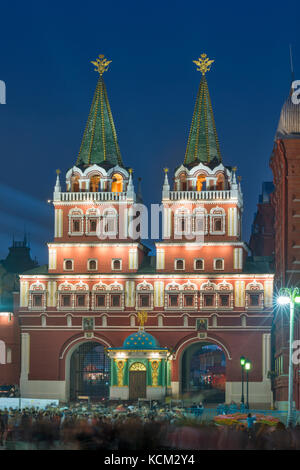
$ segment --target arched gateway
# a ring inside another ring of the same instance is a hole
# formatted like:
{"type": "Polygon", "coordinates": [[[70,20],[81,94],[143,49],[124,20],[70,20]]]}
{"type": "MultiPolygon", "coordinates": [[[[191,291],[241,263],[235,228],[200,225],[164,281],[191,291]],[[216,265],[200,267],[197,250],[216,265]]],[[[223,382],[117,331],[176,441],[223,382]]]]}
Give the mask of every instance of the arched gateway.
{"type": "Polygon", "coordinates": [[[76,400],[80,396],[88,396],[93,400],[100,400],[109,396],[110,365],[110,360],[105,353],[103,345],[97,342],[84,342],[76,348],[71,357],[70,362],[70,401],[76,400]]]}
{"type": "Polygon", "coordinates": [[[213,403],[220,403],[225,401],[226,367],[226,359],[223,350],[217,345],[210,342],[199,341],[187,347],[181,357],[181,391],[184,396],[194,397],[195,400],[213,403]]]}

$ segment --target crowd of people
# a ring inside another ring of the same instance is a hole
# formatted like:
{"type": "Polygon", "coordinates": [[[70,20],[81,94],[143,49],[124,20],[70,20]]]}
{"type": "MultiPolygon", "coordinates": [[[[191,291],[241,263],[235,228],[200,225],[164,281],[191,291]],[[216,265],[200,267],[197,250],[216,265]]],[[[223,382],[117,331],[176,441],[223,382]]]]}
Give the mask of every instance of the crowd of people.
{"type": "Polygon", "coordinates": [[[32,408],[20,410],[5,409],[0,412],[0,450],[33,450],[37,449],[78,450],[128,451],[145,450],[149,451],[160,450],[188,449],[195,450],[229,450],[260,449],[269,450],[273,449],[300,450],[300,425],[287,429],[281,421],[274,426],[267,426],[256,422],[254,417],[250,415],[244,424],[237,426],[219,426],[211,421],[199,420],[196,413],[185,414],[182,410],[165,406],[161,408],[156,404],[150,408],[146,406],[122,405],[107,406],[99,405],[84,406],[80,403],[74,406],[59,408],[51,407],[41,410],[32,408]]]}

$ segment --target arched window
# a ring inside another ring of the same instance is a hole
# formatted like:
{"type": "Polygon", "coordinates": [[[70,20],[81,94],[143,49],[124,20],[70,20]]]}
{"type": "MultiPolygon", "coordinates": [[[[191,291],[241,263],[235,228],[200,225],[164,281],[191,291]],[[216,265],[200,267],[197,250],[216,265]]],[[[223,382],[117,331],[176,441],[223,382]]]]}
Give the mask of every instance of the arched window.
{"type": "Polygon", "coordinates": [[[217,259],[214,259],[214,269],[217,270],[224,270],[224,259],[219,258],[215,258],[217,259]]]}
{"type": "Polygon", "coordinates": [[[196,186],[196,190],[199,191],[205,190],[205,185],[206,187],[205,183],[206,177],[202,174],[201,174],[197,176],[196,186]]]}
{"type": "Polygon", "coordinates": [[[174,230],[175,234],[175,238],[177,237],[181,238],[183,234],[184,235],[189,235],[191,231],[190,224],[190,214],[188,210],[188,209],[183,208],[176,210],[175,217],[175,225],[174,230]]]}
{"type": "Polygon", "coordinates": [[[75,175],[71,176],[71,191],[74,192],[79,192],[80,186],[79,187],[79,182],[80,176],[78,175],[75,175]]]}
{"type": "Polygon", "coordinates": [[[121,260],[119,259],[113,259],[112,262],[112,269],[115,270],[121,270],[121,260]]]}
{"type": "Polygon", "coordinates": [[[93,259],[89,260],[88,261],[88,269],[91,270],[96,270],[97,268],[97,260],[93,259]]]}
{"type": "Polygon", "coordinates": [[[82,210],[78,208],[73,208],[75,209],[71,209],[68,216],[69,216],[69,235],[82,235],[83,233],[83,225],[84,215],[82,210]]]}
{"type": "Polygon", "coordinates": [[[121,174],[115,173],[112,178],[111,192],[122,192],[123,190],[123,177],[121,174]]]}
{"type": "Polygon", "coordinates": [[[182,191],[186,191],[187,189],[187,180],[186,175],[185,173],[181,173],[179,177],[180,187],[179,189],[182,191]]]}
{"type": "Polygon", "coordinates": [[[65,259],[67,260],[64,260],[64,269],[67,270],[73,270],[73,260],[69,259],[65,259]]]}
{"type": "Polygon", "coordinates": [[[223,174],[219,174],[217,178],[216,187],[217,190],[224,190],[225,188],[225,183],[224,176],[223,174]]]}
{"type": "Polygon", "coordinates": [[[194,262],[194,269],[197,270],[203,270],[204,268],[204,260],[202,259],[195,259],[194,262]]]}
{"type": "Polygon", "coordinates": [[[225,234],[225,212],[223,208],[216,207],[210,211],[210,233],[216,235],[225,234]]]}
{"type": "Polygon", "coordinates": [[[90,179],[90,191],[93,192],[99,192],[100,180],[100,176],[98,175],[92,175],[90,179]]]}
{"type": "Polygon", "coordinates": [[[103,213],[103,235],[105,236],[109,236],[114,237],[116,236],[118,232],[117,227],[117,222],[118,218],[117,213],[115,209],[106,209],[103,213]]]}
{"type": "Polygon", "coordinates": [[[207,234],[208,230],[207,227],[207,223],[208,217],[207,212],[205,208],[196,208],[193,213],[193,229],[194,235],[202,235],[207,234]]]}
{"type": "Polygon", "coordinates": [[[175,269],[178,270],[183,270],[184,268],[184,260],[182,259],[176,259],[175,262],[175,269]]]}

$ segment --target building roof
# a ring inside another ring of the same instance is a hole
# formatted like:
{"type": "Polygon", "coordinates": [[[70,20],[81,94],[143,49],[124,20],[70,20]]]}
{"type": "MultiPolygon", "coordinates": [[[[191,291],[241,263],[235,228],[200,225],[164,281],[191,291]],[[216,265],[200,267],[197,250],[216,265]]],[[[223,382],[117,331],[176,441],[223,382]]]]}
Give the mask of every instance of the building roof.
{"type": "Polygon", "coordinates": [[[100,76],[97,84],[84,133],[77,160],[76,165],[80,167],[88,166],[96,163],[100,166],[109,168],[118,165],[123,167],[123,164],[117,139],[117,136],[114,123],[108,98],[105,84],[102,76],[100,76]]]}
{"type": "Polygon", "coordinates": [[[184,162],[184,165],[192,165],[197,164],[200,162],[207,164],[212,163],[214,167],[222,160],[221,156],[212,107],[210,96],[205,75],[202,75],[196,101],[188,140],[184,162]]]}
{"type": "Polygon", "coordinates": [[[292,100],[292,96],[293,90],[291,89],[289,96],[282,107],[279,122],[276,133],[275,139],[282,138],[300,138],[300,104],[294,104],[292,100]]]}

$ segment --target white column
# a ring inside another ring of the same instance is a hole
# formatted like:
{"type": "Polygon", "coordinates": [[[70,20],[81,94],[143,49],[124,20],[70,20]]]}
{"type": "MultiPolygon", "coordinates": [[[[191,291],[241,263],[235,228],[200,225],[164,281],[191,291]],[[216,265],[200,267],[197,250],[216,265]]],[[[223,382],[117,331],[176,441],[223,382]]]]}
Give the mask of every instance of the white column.
{"type": "Polygon", "coordinates": [[[28,376],[30,368],[30,337],[29,333],[22,333],[21,336],[21,381],[26,380],[28,380],[28,376]]]}

